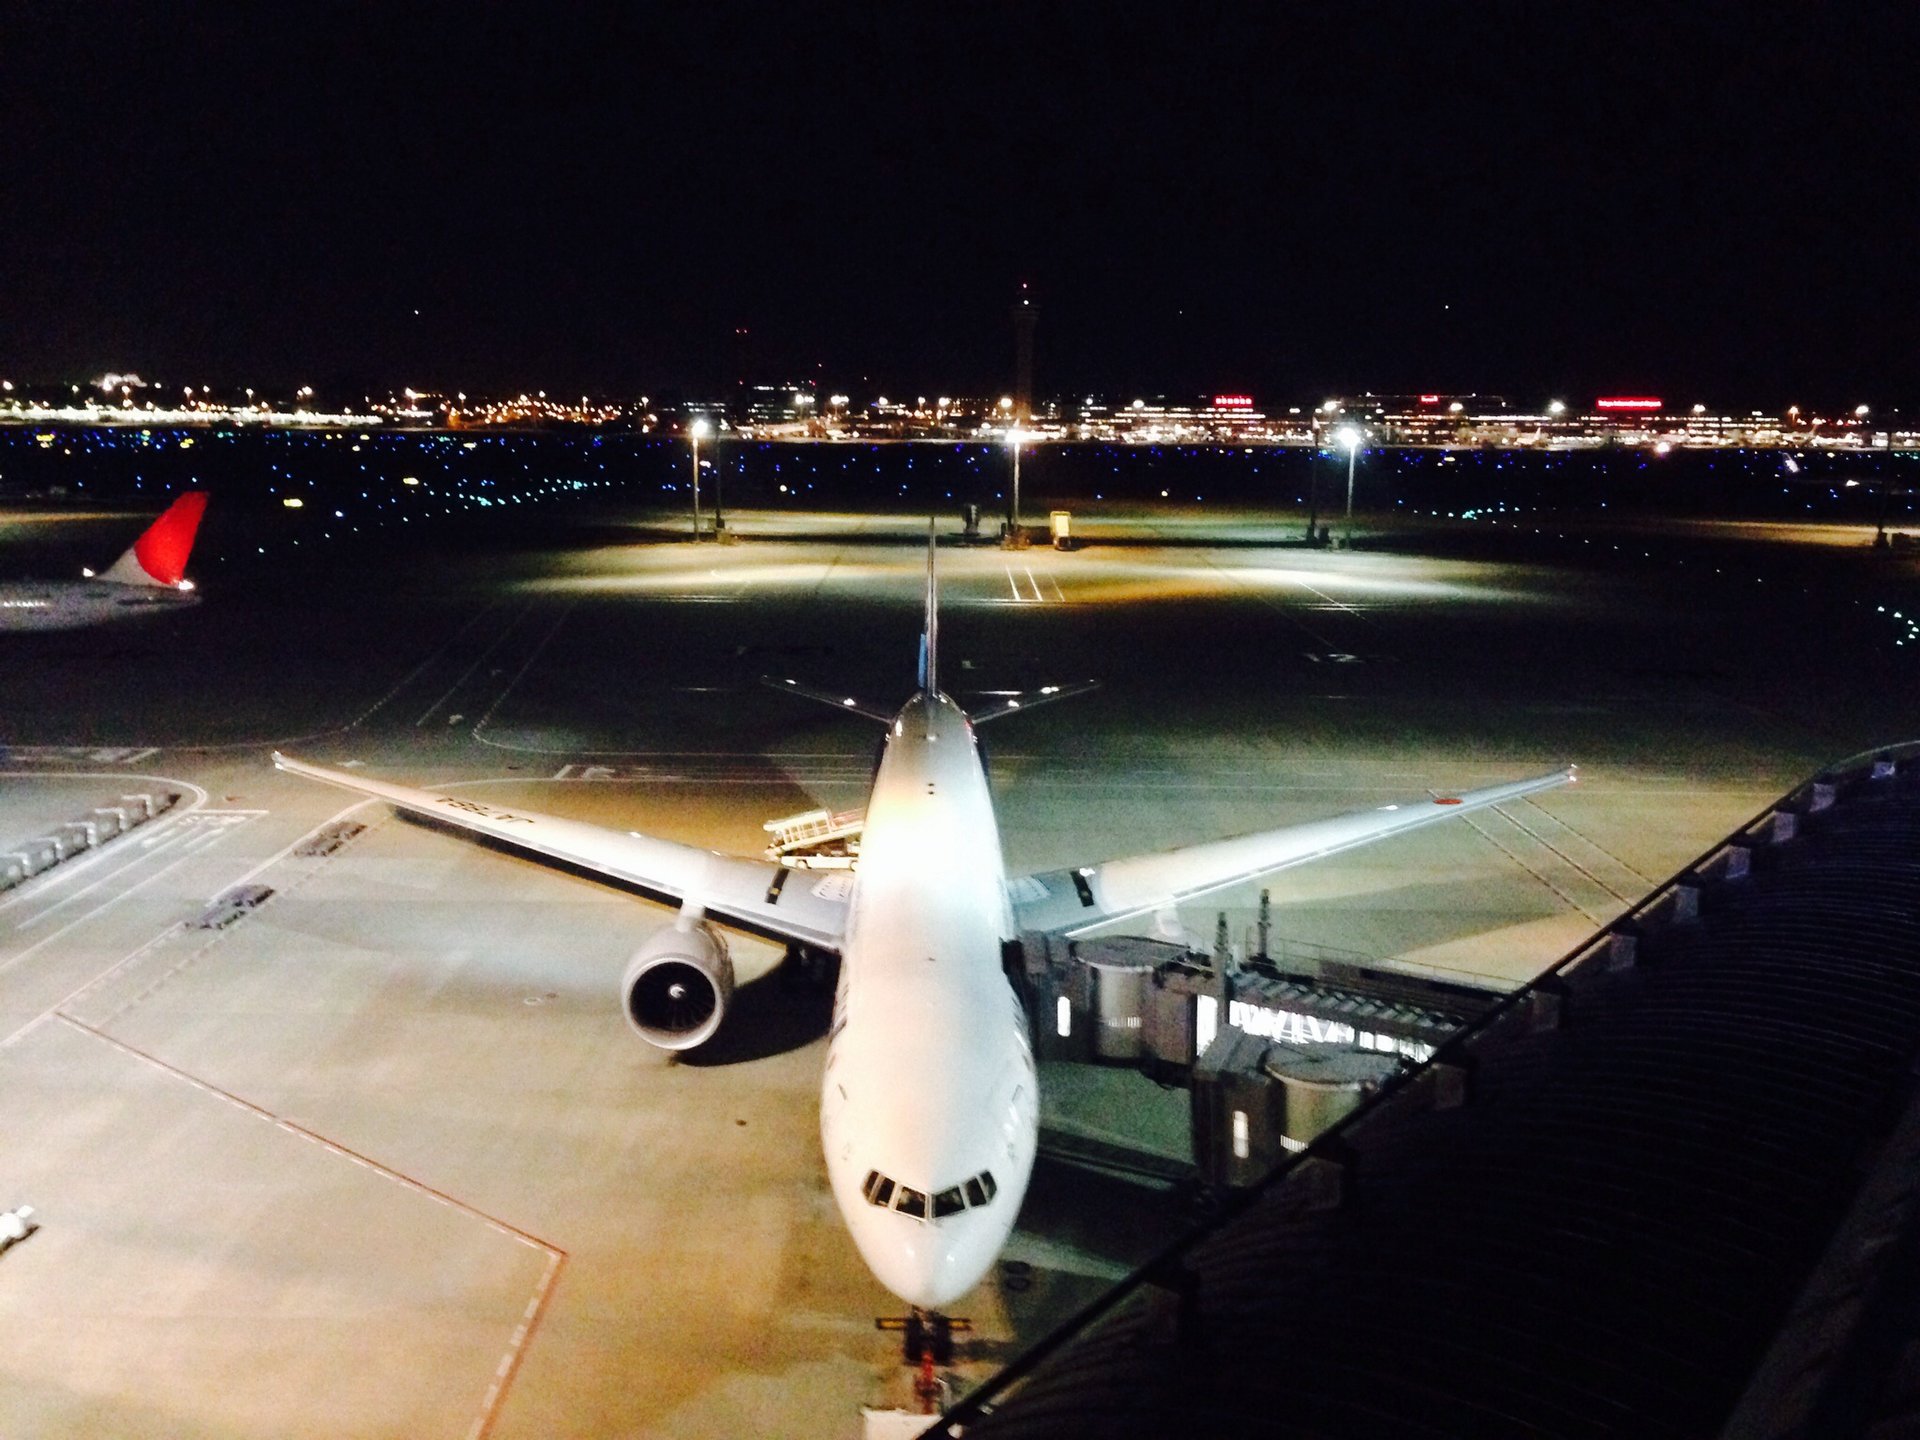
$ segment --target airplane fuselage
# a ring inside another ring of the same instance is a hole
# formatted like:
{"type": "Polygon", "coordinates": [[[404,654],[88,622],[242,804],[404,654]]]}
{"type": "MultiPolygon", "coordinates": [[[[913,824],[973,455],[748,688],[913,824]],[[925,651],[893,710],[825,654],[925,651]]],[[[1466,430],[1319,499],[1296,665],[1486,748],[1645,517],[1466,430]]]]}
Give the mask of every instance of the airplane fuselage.
{"type": "Polygon", "coordinates": [[[991,791],[966,712],[942,695],[923,691],[910,699],[889,730],[870,797],[842,952],[842,968],[823,1084],[821,1135],[833,1194],[864,1260],[887,1288],[917,1307],[939,1310],[972,1288],[990,1269],[1011,1233],[1032,1168],[1037,1140],[1039,1097],[1026,1015],[1003,969],[1003,946],[1015,932],[991,791]]]}
{"type": "Polygon", "coordinates": [[[97,580],[0,583],[0,631],[29,631],[77,629],[175,611],[198,602],[198,595],[190,590],[120,584],[97,580]]]}

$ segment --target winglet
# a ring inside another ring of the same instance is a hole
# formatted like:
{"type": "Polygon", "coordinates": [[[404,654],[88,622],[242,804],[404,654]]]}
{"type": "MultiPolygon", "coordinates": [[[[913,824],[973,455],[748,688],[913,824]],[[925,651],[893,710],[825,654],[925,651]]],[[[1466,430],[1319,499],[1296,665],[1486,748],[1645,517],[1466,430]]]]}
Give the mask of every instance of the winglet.
{"type": "Polygon", "coordinates": [[[934,519],[929,519],[924,620],[919,652],[917,683],[921,691],[930,694],[938,694],[937,661],[938,593],[935,563],[937,538],[934,519]]]}
{"type": "Polygon", "coordinates": [[[124,554],[97,578],[107,582],[174,589],[192,589],[191,582],[184,580],[185,568],[207,504],[207,492],[190,490],[180,495],[138,538],[124,554]]]}

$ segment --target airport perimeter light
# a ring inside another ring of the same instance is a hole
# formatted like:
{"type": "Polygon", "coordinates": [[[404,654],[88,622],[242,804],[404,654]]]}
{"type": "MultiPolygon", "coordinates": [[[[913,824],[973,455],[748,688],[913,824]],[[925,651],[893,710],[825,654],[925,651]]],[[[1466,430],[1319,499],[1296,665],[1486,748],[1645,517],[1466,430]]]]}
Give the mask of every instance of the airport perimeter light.
{"type": "Polygon", "coordinates": [[[1347,489],[1344,548],[1350,549],[1352,544],[1355,472],[1358,450],[1364,442],[1363,432],[1352,426],[1342,426],[1334,435],[1335,441],[1347,450],[1349,457],[1349,469],[1347,489]]]}
{"type": "Polygon", "coordinates": [[[691,446],[692,472],[693,539],[697,542],[701,537],[701,516],[699,494],[699,442],[709,431],[708,422],[703,418],[696,418],[689,423],[688,432],[691,446]]]}

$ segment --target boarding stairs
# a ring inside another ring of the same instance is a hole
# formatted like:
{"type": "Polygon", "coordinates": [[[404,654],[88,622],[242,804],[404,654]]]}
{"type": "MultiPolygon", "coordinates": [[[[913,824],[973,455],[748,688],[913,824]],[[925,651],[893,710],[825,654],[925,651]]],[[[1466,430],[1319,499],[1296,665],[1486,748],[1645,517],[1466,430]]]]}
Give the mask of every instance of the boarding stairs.
{"type": "Polygon", "coordinates": [[[767,859],[795,869],[853,869],[858,859],[865,812],[857,810],[842,812],[819,809],[765,822],[763,827],[770,837],[765,853],[767,859]]]}

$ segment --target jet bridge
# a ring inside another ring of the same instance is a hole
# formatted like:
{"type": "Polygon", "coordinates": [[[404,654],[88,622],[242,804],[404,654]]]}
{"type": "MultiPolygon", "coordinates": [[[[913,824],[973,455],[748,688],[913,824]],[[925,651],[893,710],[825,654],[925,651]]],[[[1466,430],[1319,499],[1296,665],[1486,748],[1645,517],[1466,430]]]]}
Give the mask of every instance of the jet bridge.
{"type": "Polygon", "coordinates": [[[1191,1089],[1194,1158],[1205,1183],[1228,1189],[1253,1183],[1286,1154],[1299,1149],[1404,1066],[1425,1060],[1449,1037],[1493,1009],[1505,992],[1351,953],[1272,937],[1268,896],[1263,892],[1259,921],[1240,946],[1233,944],[1226,915],[1221,914],[1212,951],[1147,936],[1116,936],[1077,940],[1034,934],[1023,937],[1016,954],[1040,1060],[1136,1068],[1157,1081],[1191,1089]]]}

